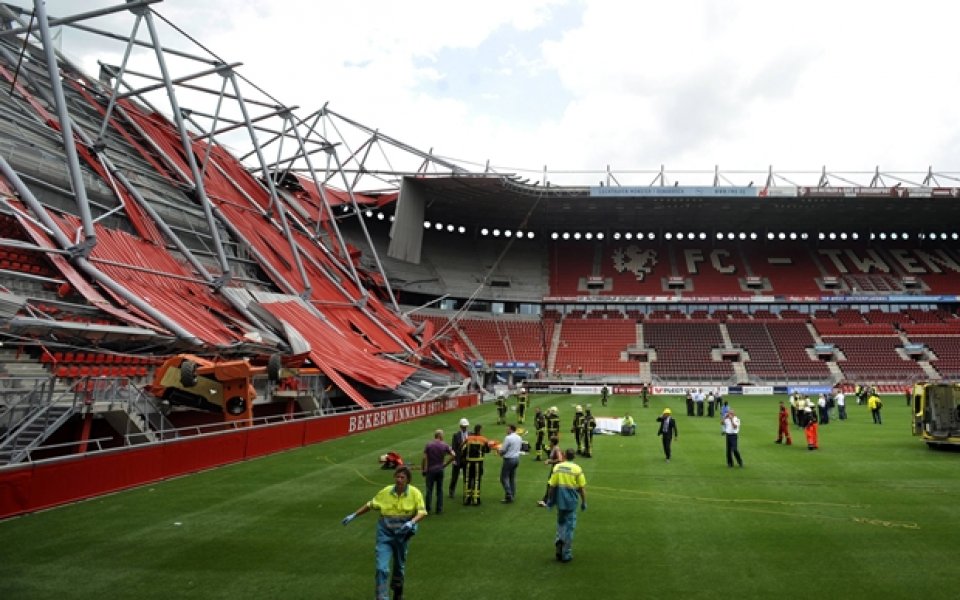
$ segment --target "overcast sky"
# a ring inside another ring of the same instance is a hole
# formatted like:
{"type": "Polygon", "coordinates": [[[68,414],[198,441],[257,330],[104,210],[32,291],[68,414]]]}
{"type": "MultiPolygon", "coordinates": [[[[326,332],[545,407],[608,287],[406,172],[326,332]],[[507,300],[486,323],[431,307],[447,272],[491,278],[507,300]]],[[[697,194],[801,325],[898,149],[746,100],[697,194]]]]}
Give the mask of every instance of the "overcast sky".
{"type": "MultiPolygon", "coordinates": [[[[461,160],[492,164],[503,170],[629,170],[713,170],[776,170],[899,171],[960,171],[960,80],[955,39],[960,17],[960,1],[698,1],[488,0],[484,1],[166,0],[153,7],[229,62],[243,62],[242,72],[282,101],[310,113],[328,101],[330,108],[416,147],[461,160]]],[[[54,16],[117,3],[93,0],[49,0],[47,10],[54,16]]]]}

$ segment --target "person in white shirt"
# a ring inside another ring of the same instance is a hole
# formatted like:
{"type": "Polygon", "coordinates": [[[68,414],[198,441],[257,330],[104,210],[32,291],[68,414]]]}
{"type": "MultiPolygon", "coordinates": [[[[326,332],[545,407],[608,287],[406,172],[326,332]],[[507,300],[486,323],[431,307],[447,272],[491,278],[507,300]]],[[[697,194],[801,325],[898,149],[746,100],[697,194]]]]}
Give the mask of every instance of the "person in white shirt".
{"type": "Polygon", "coordinates": [[[838,418],[841,420],[847,420],[847,415],[845,405],[845,394],[841,391],[836,394],[834,399],[838,409],[838,418]]]}
{"type": "Polygon", "coordinates": [[[726,440],[726,458],[728,467],[733,468],[733,459],[735,458],[740,468],[744,465],[738,447],[738,440],[741,422],[732,407],[727,413],[722,420],[722,432],[726,440]]]}
{"type": "Polygon", "coordinates": [[[516,488],[516,471],[518,467],[522,445],[522,439],[517,433],[517,426],[512,424],[507,427],[507,434],[500,447],[499,453],[503,459],[501,470],[500,479],[502,485],[504,489],[505,497],[502,503],[512,503],[515,496],[516,488]]]}

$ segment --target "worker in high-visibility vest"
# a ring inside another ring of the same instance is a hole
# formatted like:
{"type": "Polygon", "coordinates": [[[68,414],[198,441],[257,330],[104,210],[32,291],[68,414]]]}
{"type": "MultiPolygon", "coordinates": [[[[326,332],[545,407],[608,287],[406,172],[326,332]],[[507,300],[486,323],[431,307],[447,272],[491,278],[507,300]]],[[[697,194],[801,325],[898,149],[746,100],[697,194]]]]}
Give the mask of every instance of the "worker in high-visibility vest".
{"type": "Polygon", "coordinates": [[[478,424],[474,426],[474,432],[468,436],[463,445],[463,453],[466,466],[465,472],[464,505],[480,505],[480,498],[481,482],[483,474],[484,458],[490,451],[490,442],[482,434],[482,425],[478,424]]]}

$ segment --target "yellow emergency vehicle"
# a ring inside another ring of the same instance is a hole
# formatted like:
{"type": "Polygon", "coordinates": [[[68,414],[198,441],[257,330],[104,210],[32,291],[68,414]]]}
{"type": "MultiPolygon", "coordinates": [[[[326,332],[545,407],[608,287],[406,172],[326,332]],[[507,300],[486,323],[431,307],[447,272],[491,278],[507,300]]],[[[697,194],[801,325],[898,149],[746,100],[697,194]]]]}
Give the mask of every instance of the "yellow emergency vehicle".
{"type": "Polygon", "coordinates": [[[960,446],[960,383],[916,383],[912,391],[913,435],[920,436],[931,447],[960,446]]]}

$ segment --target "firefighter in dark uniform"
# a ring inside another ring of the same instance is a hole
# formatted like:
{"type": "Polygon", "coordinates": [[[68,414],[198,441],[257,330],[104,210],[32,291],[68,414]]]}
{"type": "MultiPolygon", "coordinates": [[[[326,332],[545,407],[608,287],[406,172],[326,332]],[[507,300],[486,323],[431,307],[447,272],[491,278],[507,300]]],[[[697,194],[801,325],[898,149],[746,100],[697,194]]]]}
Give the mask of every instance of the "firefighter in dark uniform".
{"type": "Polygon", "coordinates": [[[553,405],[547,412],[546,418],[547,436],[548,440],[556,439],[559,440],[561,423],[557,407],[553,405]]]}
{"type": "Polygon", "coordinates": [[[608,402],[609,388],[604,384],[601,389],[601,398],[602,406],[606,407],[608,402]]]}
{"type": "Polygon", "coordinates": [[[645,408],[649,407],[649,388],[645,385],[641,385],[641,392],[642,406],[645,408]]]}
{"type": "Polygon", "coordinates": [[[525,412],[528,406],[529,396],[525,387],[521,385],[518,390],[518,397],[516,409],[518,423],[523,424],[525,421],[525,412]]]}
{"type": "Polygon", "coordinates": [[[507,405],[505,396],[502,392],[498,392],[496,398],[496,406],[498,418],[497,419],[497,424],[506,424],[506,419],[507,405]]]}
{"type": "Polygon", "coordinates": [[[474,428],[474,432],[466,438],[463,448],[463,453],[466,466],[465,475],[464,498],[464,505],[480,505],[480,500],[481,480],[482,480],[485,455],[490,452],[490,443],[482,434],[482,425],[478,424],[474,428]]]}
{"type": "Polygon", "coordinates": [[[537,436],[535,446],[536,454],[533,460],[538,461],[542,460],[542,455],[544,448],[544,443],[546,435],[547,423],[546,417],[539,406],[535,408],[534,423],[537,436]]]}
{"type": "Polygon", "coordinates": [[[576,443],[576,452],[579,456],[583,451],[583,442],[582,438],[583,422],[584,417],[583,408],[580,404],[575,407],[575,413],[571,430],[575,437],[576,443]]]}
{"type": "Polygon", "coordinates": [[[585,457],[592,457],[593,439],[594,431],[597,425],[595,417],[592,415],[590,405],[588,405],[582,420],[582,427],[581,436],[583,443],[583,450],[582,455],[585,457]]]}

